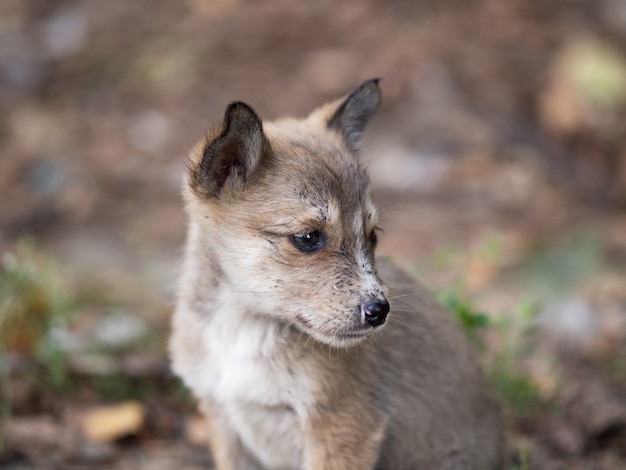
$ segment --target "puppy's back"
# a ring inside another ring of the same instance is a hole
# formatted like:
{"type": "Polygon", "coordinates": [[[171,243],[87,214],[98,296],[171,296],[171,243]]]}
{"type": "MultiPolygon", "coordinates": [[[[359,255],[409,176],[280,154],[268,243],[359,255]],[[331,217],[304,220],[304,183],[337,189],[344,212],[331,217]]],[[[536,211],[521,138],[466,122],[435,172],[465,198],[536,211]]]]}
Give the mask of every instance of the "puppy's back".
{"type": "Polygon", "coordinates": [[[503,427],[499,407],[486,382],[475,355],[474,349],[450,312],[443,310],[426,290],[397,268],[381,259],[378,263],[379,273],[390,289],[392,310],[387,327],[370,343],[379,359],[375,362],[381,388],[381,396],[389,408],[390,420],[378,467],[390,469],[501,469],[503,464],[503,427]]]}

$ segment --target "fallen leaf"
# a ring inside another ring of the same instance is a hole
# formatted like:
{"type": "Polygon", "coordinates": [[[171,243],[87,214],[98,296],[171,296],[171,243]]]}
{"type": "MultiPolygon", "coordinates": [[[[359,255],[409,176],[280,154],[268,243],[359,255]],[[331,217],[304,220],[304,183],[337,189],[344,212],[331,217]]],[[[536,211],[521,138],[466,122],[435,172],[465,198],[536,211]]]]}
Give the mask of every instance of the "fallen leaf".
{"type": "Polygon", "coordinates": [[[84,436],[90,441],[97,443],[102,443],[111,442],[124,436],[135,434],[141,429],[144,423],[145,411],[144,406],[137,402],[127,402],[114,405],[101,407],[93,409],[86,414],[81,421],[81,426],[84,436]]]}

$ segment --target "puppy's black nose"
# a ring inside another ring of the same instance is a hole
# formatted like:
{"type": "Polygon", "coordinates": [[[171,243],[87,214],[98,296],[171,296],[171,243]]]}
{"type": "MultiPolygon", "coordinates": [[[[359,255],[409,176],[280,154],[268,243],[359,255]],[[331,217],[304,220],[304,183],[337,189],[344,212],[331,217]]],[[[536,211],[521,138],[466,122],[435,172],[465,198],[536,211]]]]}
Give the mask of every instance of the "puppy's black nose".
{"type": "Polygon", "coordinates": [[[365,321],[373,327],[376,327],[383,324],[385,321],[390,309],[389,303],[384,299],[380,300],[378,299],[372,301],[368,303],[364,306],[365,317],[365,321]]]}

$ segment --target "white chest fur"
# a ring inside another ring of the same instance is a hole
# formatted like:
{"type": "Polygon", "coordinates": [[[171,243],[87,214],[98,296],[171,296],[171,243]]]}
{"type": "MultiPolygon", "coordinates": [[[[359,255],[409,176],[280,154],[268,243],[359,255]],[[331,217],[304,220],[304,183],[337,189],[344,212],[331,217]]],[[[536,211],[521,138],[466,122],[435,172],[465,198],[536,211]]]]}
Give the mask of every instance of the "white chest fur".
{"type": "Polygon", "coordinates": [[[205,353],[195,369],[201,374],[190,384],[198,396],[210,396],[213,402],[222,409],[231,425],[245,444],[267,468],[292,468],[298,465],[302,455],[303,439],[299,416],[311,407],[314,383],[302,373],[303,364],[296,361],[290,348],[285,348],[286,332],[283,325],[266,318],[243,314],[233,308],[233,303],[226,303],[232,310],[215,312],[202,331],[202,343],[205,353]]]}
{"type": "Polygon", "coordinates": [[[275,406],[284,405],[297,406],[301,398],[293,398],[307,394],[305,379],[296,377],[294,365],[290,364],[291,358],[288,350],[284,346],[280,324],[261,318],[229,312],[214,317],[205,327],[202,338],[207,354],[206,372],[211,375],[211,393],[217,400],[226,402],[234,399],[266,406],[275,406]]]}

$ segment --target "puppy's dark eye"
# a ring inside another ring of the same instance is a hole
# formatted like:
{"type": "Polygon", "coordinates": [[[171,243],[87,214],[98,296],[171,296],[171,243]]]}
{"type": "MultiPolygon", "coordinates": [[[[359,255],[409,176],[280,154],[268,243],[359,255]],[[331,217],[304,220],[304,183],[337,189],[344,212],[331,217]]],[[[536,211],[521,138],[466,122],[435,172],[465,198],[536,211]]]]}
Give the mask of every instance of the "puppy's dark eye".
{"type": "Polygon", "coordinates": [[[317,230],[306,233],[300,234],[295,234],[290,236],[290,240],[295,247],[301,251],[306,252],[311,252],[318,251],[323,248],[324,244],[324,240],[322,234],[317,230]]]}
{"type": "Polygon", "coordinates": [[[371,235],[370,236],[370,242],[372,246],[372,247],[376,247],[376,246],[378,242],[378,238],[376,232],[377,231],[372,231],[371,235]]]}

